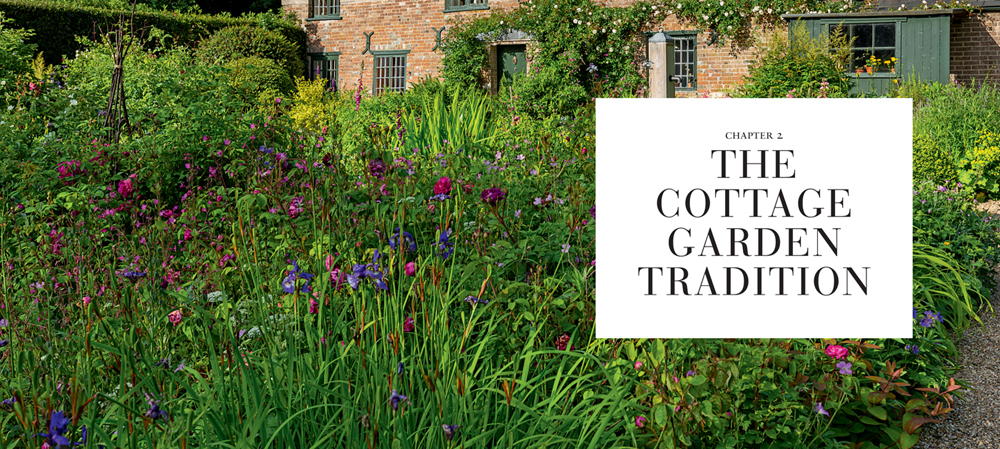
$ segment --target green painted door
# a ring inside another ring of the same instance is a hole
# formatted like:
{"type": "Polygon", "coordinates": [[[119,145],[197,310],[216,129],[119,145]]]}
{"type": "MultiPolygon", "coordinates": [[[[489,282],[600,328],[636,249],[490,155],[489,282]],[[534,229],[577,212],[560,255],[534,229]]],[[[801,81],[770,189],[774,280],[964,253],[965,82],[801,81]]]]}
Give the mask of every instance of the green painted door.
{"type": "Polygon", "coordinates": [[[501,84],[510,82],[513,77],[518,74],[522,74],[526,72],[526,60],[525,55],[526,49],[526,45],[503,45],[498,47],[498,53],[499,65],[501,69],[501,84]]]}

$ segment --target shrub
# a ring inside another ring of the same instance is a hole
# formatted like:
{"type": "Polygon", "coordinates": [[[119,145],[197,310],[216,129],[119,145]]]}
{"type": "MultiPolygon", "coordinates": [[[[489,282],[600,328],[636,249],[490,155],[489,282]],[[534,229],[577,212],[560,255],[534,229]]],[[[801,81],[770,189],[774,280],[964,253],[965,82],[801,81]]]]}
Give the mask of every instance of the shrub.
{"type": "Polygon", "coordinates": [[[327,94],[327,80],[320,78],[310,81],[298,76],[295,80],[295,96],[288,114],[295,124],[295,128],[300,131],[313,132],[319,132],[322,126],[327,123],[328,115],[333,112],[332,103],[332,95],[327,94]]]}
{"type": "Polygon", "coordinates": [[[962,155],[958,165],[958,180],[979,193],[994,196],[1000,191],[1000,136],[992,132],[980,132],[974,147],[962,155]]]}
{"type": "Polygon", "coordinates": [[[944,251],[953,257],[958,264],[969,269],[987,287],[993,287],[993,269],[1000,260],[1000,237],[997,233],[998,229],[998,222],[988,214],[974,210],[971,203],[965,199],[961,184],[956,185],[947,183],[939,185],[924,181],[914,187],[913,204],[913,228],[914,243],[924,244],[944,251]]]}
{"type": "Polygon", "coordinates": [[[34,35],[33,31],[22,29],[14,29],[9,27],[13,20],[5,17],[4,13],[0,10],[0,80],[11,81],[17,76],[28,72],[31,60],[36,47],[25,42],[34,35]]]}
{"type": "Polygon", "coordinates": [[[292,92],[294,86],[293,81],[286,70],[273,60],[259,57],[245,57],[228,62],[225,67],[230,70],[229,82],[236,92],[240,93],[246,101],[261,104],[272,102],[277,98],[282,97],[292,92]]]}
{"type": "Polygon", "coordinates": [[[226,27],[216,32],[199,46],[197,52],[200,59],[211,62],[219,62],[227,63],[241,58],[254,57],[269,59],[276,61],[287,73],[289,77],[303,75],[304,64],[300,49],[291,41],[277,32],[248,25],[226,27]]]}
{"type": "MultiPolygon", "coordinates": [[[[0,0],[0,7],[16,26],[34,30],[36,34],[27,41],[37,45],[39,51],[43,51],[49,64],[60,64],[62,58],[68,58],[87,46],[76,37],[96,39],[98,30],[108,30],[116,24],[124,10],[108,9],[108,2],[100,2],[106,8],[92,8],[62,3],[47,2],[36,0],[0,0]]],[[[155,27],[164,31],[176,45],[195,45],[216,30],[237,25],[261,27],[277,32],[295,45],[299,52],[304,52],[306,37],[305,33],[292,18],[269,13],[240,18],[162,11],[136,11],[135,22],[137,26],[155,27]]]]}
{"type": "Polygon", "coordinates": [[[942,185],[949,181],[957,180],[957,174],[954,161],[951,155],[941,150],[935,141],[926,135],[915,135],[913,141],[913,177],[914,183],[930,180],[933,184],[942,185]]]}
{"type": "Polygon", "coordinates": [[[832,97],[846,96],[851,87],[852,81],[843,75],[843,63],[849,55],[849,48],[842,33],[836,33],[831,36],[824,33],[817,38],[813,38],[804,24],[796,23],[791,26],[791,38],[780,32],[773,33],[770,39],[761,49],[755,62],[748,67],[748,74],[744,79],[744,83],[736,89],[739,97],[758,98],[781,98],[791,94],[798,97],[814,97],[822,95],[832,97]],[[823,81],[830,83],[827,87],[821,91],[823,81]]]}

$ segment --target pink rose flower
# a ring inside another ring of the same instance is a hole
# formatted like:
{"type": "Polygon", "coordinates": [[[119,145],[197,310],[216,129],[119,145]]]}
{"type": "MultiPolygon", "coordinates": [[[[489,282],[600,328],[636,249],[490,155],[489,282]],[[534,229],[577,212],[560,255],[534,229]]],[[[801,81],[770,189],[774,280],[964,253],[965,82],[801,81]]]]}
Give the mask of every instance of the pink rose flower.
{"type": "Polygon", "coordinates": [[[416,267],[415,262],[410,262],[405,265],[405,274],[408,276],[415,276],[416,271],[416,267]]]}
{"type": "Polygon", "coordinates": [[[828,345],[825,351],[827,355],[835,359],[841,359],[846,358],[850,350],[839,345],[828,345]]]}
{"type": "Polygon", "coordinates": [[[120,181],[118,188],[118,193],[125,199],[129,198],[135,191],[131,177],[124,180],[120,181]]]}
{"type": "Polygon", "coordinates": [[[178,309],[168,314],[168,318],[170,322],[174,324],[175,326],[180,324],[183,318],[182,312],[178,309]]]}

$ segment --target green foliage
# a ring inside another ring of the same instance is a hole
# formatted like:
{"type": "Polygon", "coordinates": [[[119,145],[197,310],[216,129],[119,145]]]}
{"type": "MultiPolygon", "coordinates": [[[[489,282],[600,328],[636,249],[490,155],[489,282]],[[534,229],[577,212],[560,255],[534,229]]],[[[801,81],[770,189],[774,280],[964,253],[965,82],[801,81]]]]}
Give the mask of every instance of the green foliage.
{"type": "Polygon", "coordinates": [[[957,169],[958,175],[958,180],[977,192],[982,192],[994,198],[1000,190],[1000,136],[993,132],[981,132],[978,136],[975,146],[970,151],[966,151],[959,160],[957,169]]]}
{"type": "Polygon", "coordinates": [[[925,135],[914,135],[913,144],[913,178],[915,185],[927,180],[936,185],[944,185],[950,181],[954,181],[958,178],[953,157],[941,150],[931,138],[925,135]]]}
{"type": "Polygon", "coordinates": [[[229,77],[229,82],[233,89],[243,97],[245,101],[266,105],[275,102],[277,98],[285,97],[293,91],[294,87],[293,81],[287,70],[274,60],[252,56],[236,59],[226,63],[225,67],[230,70],[229,77]]]}
{"type": "Polygon", "coordinates": [[[489,61],[487,43],[495,41],[512,29],[520,30],[536,37],[527,47],[527,73],[518,77],[509,90],[498,85],[504,96],[520,97],[523,101],[521,114],[539,118],[552,115],[576,115],[576,109],[586,105],[600,92],[608,96],[642,96],[645,90],[644,70],[641,63],[644,46],[644,31],[663,18],[664,10],[654,8],[653,3],[639,2],[623,7],[609,7],[583,0],[541,0],[521,3],[512,10],[495,12],[488,16],[461,22],[452,27],[441,44],[444,52],[442,76],[449,83],[469,86],[484,83],[489,61]]]}
{"type": "MultiPolygon", "coordinates": [[[[302,50],[292,41],[275,31],[249,25],[225,27],[215,32],[206,40],[199,45],[197,52],[199,59],[212,63],[227,63],[243,58],[253,57],[274,60],[287,72],[288,82],[291,83],[291,77],[303,75],[304,63],[301,56],[302,50]]],[[[236,64],[241,67],[246,64],[236,64]]]]}
{"type": "Polygon", "coordinates": [[[447,96],[443,89],[430,96],[423,97],[423,104],[411,109],[401,118],[401,124],[406,131],[404,148],[413,148],[432,152],[432,154],[443,153],[446,146],[464,149],[466,155],[481,156],[480,148],[488,148],[495,140],[499,131],[496,125],[495,100],[480,90],[469,90],[463,94],[462,90],[456,90],[447,96]],[[450,103],[445,101],[450,97],[450,103]]]}
{"type": "Polygon", "coordinates": [[[694,28],[712,30],[713,40],[708,44],[731,42],[736,49],[748,47],[757,43],[759,36],[753,34],[754,30],[770,30],[776,27],[781,28],[784,23],[781,14],[803,14],[813,12],[832,12],[836,13],[855,12],[865,7],[867,2],[845,2],[837,0],[756,0],[752,2],[730,1],[670,0],[661,6],[694,28]]]}
{"type": "Polygon", "coordinates": [[[321,77],[311,81],[298,76],[295,80],[295,95],[291,107],[288,112],[289,117],[294,121],[296,130],[315,133],[321,130],[330,120],[330,114],[333,114],[333,95],[327,91],[327,81],[321,77]]]}
{"type": "Polygon", "coordinates": [[[965,85],[929,83],[925,87],[901,89],[899,96],[913,95],[915,109],[913,131],[916,136],[927,136],[941,152],[949,155],[955,161],[958,174],[964,176],[966,184],[975,183],[972,187],[992,197],[997,193],[996,165],[991,134],[1000,120],[1000,91],[991,83],[965,85]]]}
{"type": "Polygon", "coordinates": [[[816,39],[811,37],[804,23],[797,22],[791,26],[791,38],[782,33],[774,33],[769,41],[761,48],[757,59],[748,68],[748,73],[743,82],[737,89],[737,96],[752,98],[780,98],[788,96],[803,97],[845,97],[851,88],[851,80],[843,75],[843,62],[849,54],[849,48],[841,32],[835,33],[832,37],[824,33],[816,39]]]}
{"type": "MultiPolygon", "coordinates": [[[[43,51],[49,64],[61,64],[63,58],[73,58],[77,51],[87,46],[75,38],[82,37],[99,40],[98,32],[112,30],[125,10],[118,9],[92,8],[65,3],[33,0],[0,0],[0,7],[15,26],[34,30],[35,34],[27,42],[37,45],[37,50],[43,51]]],[[[296,52],[304,53],[306,37],[305,33],[290,16],[267,13],[241,18],[184,13],[168,11],[144,11],[136,11],[135,23],[137,27],[154,27],[164,31],[172,43],[179,45],[194,46],[215,31],[230,26],[259,26],[278,32],[294,45],[296,52]]],[[[101,6],[108,6],[104,1],[101,6]]]]}
{"type": "Polygon", "coordinates": [[[18,76],[30,72],[29,64],[35,51],[36,46],[27,42],[35,35],[32,30],[10,28],[13,20],[0,10],[0,80],[11,82],[18,76]]]}
{"type": "Polygon", "coordinates": [[[1000,260],[1000,239],[997,220],[988,214],[976,211],[968,200],[965,191],[958,185],[947,183],[940,185],[924,181],[914,186],[913,205],[913,227],[914,243],[924,244],[946,252],[961,266],[967,269],[978,281],[974,279],[965,281],[975,290],[982,290],[986,297],[994,284],[994,269],[1000,260]]]}

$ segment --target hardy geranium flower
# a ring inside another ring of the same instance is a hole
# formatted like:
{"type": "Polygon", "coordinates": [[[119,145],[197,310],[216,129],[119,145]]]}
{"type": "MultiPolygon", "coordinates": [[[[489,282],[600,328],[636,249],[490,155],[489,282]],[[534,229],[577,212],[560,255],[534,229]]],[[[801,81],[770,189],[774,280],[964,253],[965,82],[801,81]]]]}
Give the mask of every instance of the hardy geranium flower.
{"type": "Polygon", "coordinates": [[[486,203],[490,205],[494,206],[498,204],[504,200],[506,194],[499,188],[490,188],[482,191],[481,196],[481,200],[486,203]]]}
{"type": "Polygon", "coordinates": [[[644,416],[639,416],[635,418],[635,425],[640,428],[642,428],[647,420],[644,416]]]}
{"type": "Polygon", "coordinates": [[[851,371],[852,365],[852,364],[845,361],[840,361],[842,362],[837,363],[836,367],[840,370],[840,374],[849,375],[853,374],[852,369],[851,371]]]}
{"type": "Polygon", "coordinates": [[[824,415],[829,417],[830,416],[828,412],[823,408],[822,403],[823,402],[818,402],[814,408],[814,410],[816,413],[824,415]]]}
{"type": "Polygon", "coordinates": [[[934,326],[935,322],[943,322],[943,317],[939,313],[930,311],[924,311],[924,318],[920,320],[920,324],[922,327],[929,328],[934,326]]]}
{"type": "Polygon", "coordinates": [[[825,351],[827,355],[835,359],[842,359],[846,357],[850,351],[842,346],[838,345],[828,345],[825,351]]]}

